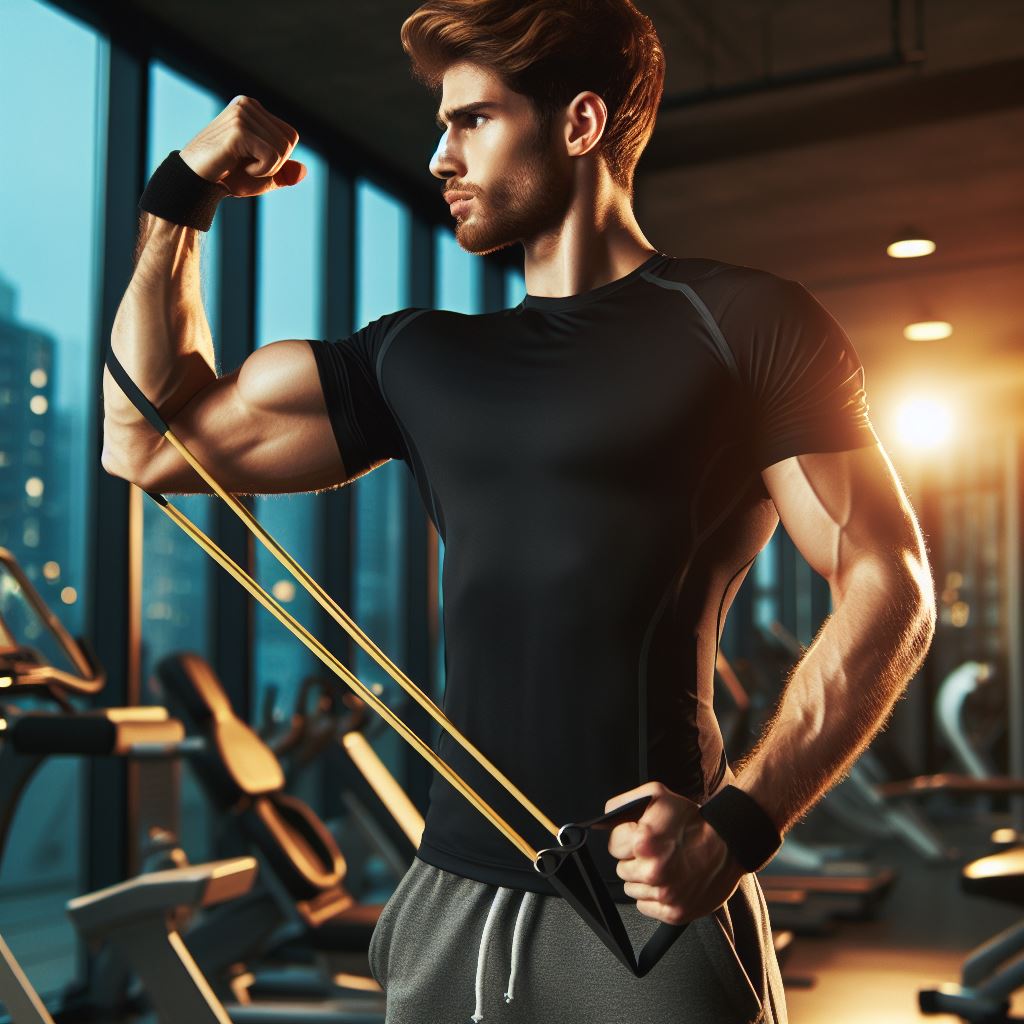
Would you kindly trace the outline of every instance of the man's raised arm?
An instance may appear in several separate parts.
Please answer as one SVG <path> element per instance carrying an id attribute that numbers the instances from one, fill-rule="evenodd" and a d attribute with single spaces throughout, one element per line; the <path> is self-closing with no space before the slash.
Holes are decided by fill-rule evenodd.
<path id="1" fill-rule="evenodd" d="M 218 377 L 214 347 L 200 292 L 200 237 L 220 196 L 255 196 L 303 180 L 305 167 L 289 158 L 299 134 L 252 99 L 240 95 L 178 153 L 171 153 L 147 190 L 142 214 L 133 275 L 116 314 L 111 336 L 112 352 L 184 443 L 224 486 L 235 492 L 270 493 L 314 489 L 345 481 L 345 473 L 328 421 L 313 355 L 305 341 L 289 340 L 260 348 L 232 373 Z M 177 492 L 209 492 L 209 487 L 137 411 L 105 367 L 103 376 L 104 420 L 102 463 L 107 471 L 149 488 Z M 178 210 L 181 187 L 207 196 L 201 209 Z"/>

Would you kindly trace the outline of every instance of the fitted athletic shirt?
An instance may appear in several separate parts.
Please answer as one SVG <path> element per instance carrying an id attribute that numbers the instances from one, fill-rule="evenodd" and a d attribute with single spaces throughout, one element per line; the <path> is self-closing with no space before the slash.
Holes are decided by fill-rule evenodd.
<path id="1" fill-rule="evenodd" d="M 867 414 L 863 368 L 845 331 L 804 286 L 770 272 L 705 258 L 677 258 L 658 251 L 624 277 L 567 298 L 526 295 L 516 307 L 480 315 L 410 307 L 378 318 L 344 340 L 311 340 L 330 420 L 349 478 L 392 458 L 404 460 L 446 549 L 442 575 L 447 717 L 557 825 L 601 815 L 608 799 L 653 779 L 701 804 L 718 788 L 727 770 L 726 753 L 713 709 L 714 668 L 721 630 L 736 591 L 779 520 L 759 471 L 796 454 L 854 449 L 878 443 Z M 550 895 L 556 892 L 521 852 L 435 770 L 418 858 L 444 870 L 494 885 Z M 537 850 L 557 841 L 447 733 L 441 732 L 434 750 Z M 614 900 L 628 903 L 604 832 L 589 845 Z"/>

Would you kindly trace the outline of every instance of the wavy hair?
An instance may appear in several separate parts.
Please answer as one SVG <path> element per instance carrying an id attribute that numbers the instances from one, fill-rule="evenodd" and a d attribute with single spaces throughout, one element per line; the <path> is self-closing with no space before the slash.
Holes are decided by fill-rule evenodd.
<path id="1" fill-rule="evenodd" d="M 603 97 L 609 116 L 598 148 L 614 181 L 632 197 L 634 169 L 653 131 L 664 86 L 665 62 L 660 40 L 650 19 L 627 0 L 427 0 L 403 22 L 400 35 L 402 47 L 411 60 L 413 77 L 440 95 L 445 69 L 458 61 L 474 62 L 498 76 L 507 87 L 532 99 L 541 129 L 546 135 L 556 117 L 579 92 L 590 90 Z"/>

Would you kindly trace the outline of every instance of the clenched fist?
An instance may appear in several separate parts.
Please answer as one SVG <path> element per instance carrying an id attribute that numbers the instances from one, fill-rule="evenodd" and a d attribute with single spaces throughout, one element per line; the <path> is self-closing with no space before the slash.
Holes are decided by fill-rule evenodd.
<path id="1" fill-rule="evenodd" d="M 299 133 L 285 122 L 271 114 L 254 97 L 236 96 L 227 107 L 180 151 L 180 158 L 200 176 L 223 186 L 235 197 L 245 197 L 259 195 L 281 187 L 295 185 L 306 176 L 306 167 L 300 162 L 287 159 L 299 140 Z"/>

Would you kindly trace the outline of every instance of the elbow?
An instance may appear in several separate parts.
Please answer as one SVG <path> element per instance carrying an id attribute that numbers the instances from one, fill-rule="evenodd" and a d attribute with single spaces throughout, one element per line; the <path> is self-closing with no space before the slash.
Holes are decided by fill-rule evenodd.
<path id="1" fill-rule="evenodd" d="M 936 630 L 937 620 L 937 604 L 933 579 L 926 552 L 921 544 L 904 552 L 901 560 L 903 564 L 907 593 L 916 635 L 920 637 L 922 658 L 930 646 Z"/>
<path id="2" fill-rule="evenodd" d="M 929 566 L 926 557 L 922 553 L 906 552 L 901 560 L 903 564 L 892 569 L 887 575 L 886 583 L 892 620 L 901 628 L 906 652 L 918 666 L 924 660 L 934 638 L 937 622 L 937 606 L 934 587 Z"/>
<path id="3" fill-rule="evenodd" d="M 138 486 L 143 486 L 139 474 L 134 466 L 130 465 L 116 449 L 104 444 L 101 454 L 101 466 L 106 473 L 123 479 Z"/>
<path id="4" fill-rule="evenodd" d="M 935 635 L 937 620 L 937 605 L 934 586 L 927 557 L 922 549 L 906 548 L 895 557 L 865 556 L 849 567 L 840 586 L 834 589 L 834 601 L 853 599 L 861 608 L 871 607 L 873 620 L 881 625 L 885 632 L 914 658 L 923 660 Z"/>

